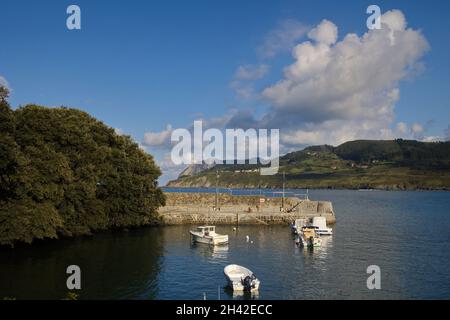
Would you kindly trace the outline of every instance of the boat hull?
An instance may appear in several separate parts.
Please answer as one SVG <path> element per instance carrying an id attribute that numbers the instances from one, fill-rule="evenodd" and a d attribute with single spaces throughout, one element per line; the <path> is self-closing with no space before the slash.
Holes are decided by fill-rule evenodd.
<path id="1" fill-rule="evenodd" d="M 232 291 L 239 292 L 243 292 L 245 291 L 250 292 L 254 292 L 258 290 L 260 286 L 260 281 L 254 277 L 251 284 L 251 287 L 246 287 L 243 282 L 244 279 L 249 276 L 251 276 L 254 274 L 250 270 L 244 267 L 237 265 L 230 265 L 224 268 L 224 274 L 227 280 L 228 286 L 234 290 Z"/>
<path id="2" fill-rule="evenodd" d="M 228 244 L 228 235 L 224 235 L 206 236 L 197 234 L 194 232 L 190 232 L 191 236 L 193 242 L 206 244 L 211 245 L 223 245 Z"/>

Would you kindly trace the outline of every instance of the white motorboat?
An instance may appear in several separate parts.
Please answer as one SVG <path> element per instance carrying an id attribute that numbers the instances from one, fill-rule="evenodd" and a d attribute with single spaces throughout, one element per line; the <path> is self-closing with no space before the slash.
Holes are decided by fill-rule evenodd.
<path id="1" fill-rule="evenodd" d="M 253 273 L 252 271 L 242 266 L 234 264 L 230 264 L 224 268 L 224 273 L 230 287 L 235 291 L 250 291 L 250 292 L 258 290 L 260 285 L 260 282 Z"/>
<path id="2" fill-rule="evenodd" d="M 316 247 L 321 246 L 322 242 L 322 240 L 318 234 L 316 233 L 317 227 L 311 226 L 306 226 L 302 228 L 302 232 L 300 236 L 302 237 L 302 241 L 301 244 L 305 245 L 308 247 Z"/>
<path id="3" fill-rule="evenodd" d="M 319 235 L 332 235 L 332 229 L 327 227 L 326 220 L 326 218 L 324 217 L 313 217 L 313 219 L 311 225 L 315 227 L 316 227 L 316 233 Z"/>
<path id="4" fill-rule="evenodd" d="M 223 245 L 228 243 L 228 235 L 224 235 L 218 234 L 215 231 L 215 226 L 199 226 L 195 231 L 191 230 L 190 232 L 192 241 L 195 242 L 199 243 L 203 243 L 211 245 Z"/>

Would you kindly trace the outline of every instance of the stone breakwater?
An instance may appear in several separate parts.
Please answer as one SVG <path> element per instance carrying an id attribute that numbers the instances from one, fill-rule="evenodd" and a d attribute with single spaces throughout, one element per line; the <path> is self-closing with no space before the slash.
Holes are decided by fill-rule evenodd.
<path id="1" fill-rule="evenodd" d="M 315 216 L 325 216 L 328 224 L 332 224 L 336 222 L 335 216 L 331 201 L 322 201 L 306 200 L 290 197 L 284 199 L 284 211 L 281 209 L 282 205 L 282 198 L 269 198 L 262 196 L 235 196 L 228 194 L 222 193 L 218 195 L 218 209 L 215 208 L 215 194 L 211 193 L 166 193 L 167 199 L 165 207 L 161 207 L 159 210 L 163 223 L 167 225 L 182 224 L 232 224 L 236 225 L 241 224 L 285 224 L 290 223 L 299 218 L 311 218 Z"/>

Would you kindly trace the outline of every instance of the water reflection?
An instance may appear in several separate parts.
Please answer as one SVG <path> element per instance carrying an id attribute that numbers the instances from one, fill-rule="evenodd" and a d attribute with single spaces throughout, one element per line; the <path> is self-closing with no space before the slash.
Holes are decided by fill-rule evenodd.
<path id="1" fill-rule="evenodd" d="M 229 245 L 212 246 L 210 245 L 199 243 L 191 243 L 191 249 L 193 250 L 203 257 L 208 258 L 212 263 L 216 260 L 222 261 L 227 260 L 229 249 Z"/>
<path id="2" fill-rule="evenodd" d="M 322 241 L 321 244 L 321 246 L 319 247 L 314 248 L 315 252 L 322 258 L 326 258 L 327 253 L 330 251 L 333 246 L 333 236 L 329 235 L 327 236 L 322 236 L 320 237 Z"/>
<path id="3" fill-rule="evenodd" d="M 129 298 L 140 299 L 155 299 L 158 295 L 159 285 L 156 278 L 162 267 L 162 256 L 164 244 L 164 238 L 159 230 L 155 228 L 150 229 L 145 228 L 128 232 L 106 232 L 95 236 L 36 243 L 31 246 L 24 246 L 13 249 L 1 249 L 0 254 L 0 297 L 13 297 L 17 299 L 62 299 L 66 297 L 68 290 L 66 286 L 67 275 L 66 270 L 67 266 L 74 264 L 80 266 L 82 290 L 77 291 L 79 299 L 125 299 Z"/>

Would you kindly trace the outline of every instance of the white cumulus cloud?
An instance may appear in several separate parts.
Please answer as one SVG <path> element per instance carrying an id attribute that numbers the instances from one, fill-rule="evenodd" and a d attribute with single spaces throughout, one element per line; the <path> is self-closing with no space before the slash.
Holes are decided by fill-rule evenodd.
<path id="1" fill-rule="evenodd" d="M 328 45 L 334 44 L 337 40 L 338 32 L 337 26 L 335 25 L 331 22 L 325 19 L 317 26 L 317 27 L 312 29 L 308 34 L 309 38 L 316 41 L 316 42 L 321 43 Z"/>
<path id="2" fill-rule="evenodd" d="M 406 19 L 400 10 L 393 10 L 385 13 L 381 18 L 382 26 L 381 30 L 370 30 L 361 36 L 349 32 L 338 42 L 338 28 L 330 21 L 324 20 L 307 34 L 310 40 L 297 44 L 292 51 L 294 62 L 284 69 L 284 77 L 273 85 L 263 90 L 262 95 L 273 105 L 265 118 L 267 126 L 284 128 L 284 141 L 291 144 L 338 143 L 351 139 L 368 138 L 392 138 L 406 129 L 404 124 L 399 124 L 392 129 L 395 105 L 401 95 L 398 86 L 400 81 L 408 76 L 416 69 L 429 46 L 421 32 L 406 27 Z"/>
<path id="3" fill-rule="evenodd" d="M 165 146 L 169 144 L 170 144 L 170 139 L 172 131 L 172 127 L 169 123 L 164 131 L 163 130 L 159 132 L 147 132 L 144 134 L 144 138 L 141 145 L 153 147 L 158 146 Z"/>

